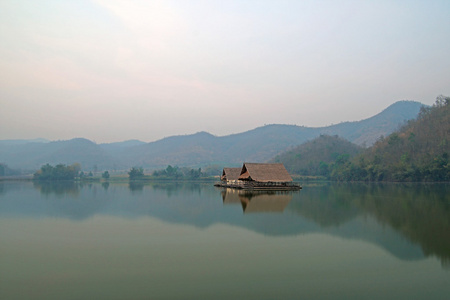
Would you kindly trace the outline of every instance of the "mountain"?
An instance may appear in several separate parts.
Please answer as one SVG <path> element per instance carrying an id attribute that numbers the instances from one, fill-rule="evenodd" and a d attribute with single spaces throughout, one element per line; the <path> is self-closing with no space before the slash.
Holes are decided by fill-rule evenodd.
<path id="1" fill-rule="evenodd" d="M 340 137 L 336 136 L 321 135 L 313 140 L 300 145 L 287 152 L 278 155 L 269 162 L 283 163 L 291 174 L 297 174 L 313 176 L 327 176 L 329 172 L 329 165 L 339 160 L 346 160 L 363 151 L 363 148 Z"/>
<path id="2" fill-rule="evenodd" d="M 15 144 L 6 146 L 0 146 L 0 161 L 4 161 L 9 167 L 17 169 L 33 170 L 37 170 L 43 165 L 47 163 L 54 165 L 61 163 L 64 164 L 72 164 L 76 162 L 80 163 L 84 168 L 91 169 L 96 169 L 100 170 L 114 168 L 125 168 L 124 165 L 117 164 L 116 159 L 103 149 L 91 141 L 81 138 L 77 138 L 67 141 L 59 141 L 40 143 Z"/>
<path id="3" fill-rule="evenodd" d="M 432 107 L 423 107 L 420 112 L 418 118 L 410 121 L 397 131 L 384 138 L 380 138 L 373 146 L 366 149 L 360 154 L 352 158 L 337 159 L 329 165 L 327 174 L 320 174 L 333 180 L 344 181 L 398 181 L 403 182 L 407 181 L 414 182 L 428 181 L 437 182 L 450 182 L 450 97 L 439 96 Z M 324 149 L 316 149 L 315 152 L 319 152 Z"/>
<path id="4" fill-rule="evenodd" d="M 410 181 L 450 181 L 450 97 L 439 96 L 432 107 L 423 108 L 420 112 L 418 118 L 410 122 L 400 130 L 393 133 L 387 137 L 378 141 L 374 146 L 367 149 L 357 160 L 352 162 L 349 167 L 358 171 L 359 180 L 363 180 Z M 344 170 L 348 166 L 343 166 Z"/>
<path id="5" fill-rule="evenodd" d="M 100 147 L 110 154 L 110 155 L 115 156 L 119 155 L 121 152 L 125 152 L 130 148 L 141 145 L 146 144 L 146 143 L 139 140 L 129 140 L 121 142 L 107 143 L 105 143 L 99 144 Z"/>
<path id="6" fill-rule="evenodd" d="M 214 164 L 223 165 L 238 166 L 245 161 L 264 162 L 293 147 L 324 134 L 341 136 L 356 144 L 370 146 L 381 136 L 386 136 L 396 130 L 408 120 L 414 119 L 418 114 L 422 104 L 414 101 L 401 101 L 392 105 L 372 118 L 355 122 L 348 122 L 321 128 L 314 128 L 291 125 L 268 125 L 245 132 L 221 137 L 214 136 L 205 132 L 201 132 L 191 135 L 169 137 L 161 140 L 133 148 L 122 156 L 123 160 L 129 165 L 137 165 L 149 168 L 160 168 L 168 165 L 191 166 Z"/>
<path id="7" fill-rule="evenodd" d="M 83 170 L 98 170 L 127 169 L 133 166 L 141 166 L 148 169 L 164 168 L 168 165 L 189 166 L 201 167 L 209 165 L 232 166 L 239 166 L 245 161 L 264 162 L 274 157 L 278 154 L 324 134 L 341 136 L 352 142 L 359 144 L 372 145 L 381 135 L 387 136 L 407 121 L 416 117 L 422 104 L 411 101 L 401 101 L 392 105 L 372 118 L 356 122 L 348 122 L 320 128 L 314 128 L 290 125 L 268 125 L 241 133 L 220 137 L 204 132 L 188 135 L 173 136 L 149 143 L 133 140 L 118 143 L 104 144 L 97 144 L 85 139 L 74 139 L 67 141 L 14 143 L 0 141 L 0 162 L 5 164 L 14 169 L 36 170 L 45 163 L 56 164 L 60 163 L 69 164 L 77 162 L 82 165 Z"/>
<path id="8" fill-rule="evenodd" d="M 50 142 L 49 140 L 40 138 L 36 138 L 38 139 L 16 139 L 4 140 L 0 140 L 0 146 L 2 146 L 7 145 L 5 146 L 12 145 L 22 145 L 30 143 L 46 143 Z"/>
<path id="9" fill-rule="evenodd" d="M 314 137 L 314 130 L 295 126 L 283 125 L 269 125 L 246 132 L 222 137 L 217 137 L 205 132 L 201 132 L 191 135 L 169 137 L 158 141 L 136 147 L 132 149 L 123 155 L 123 159 L 129 164 L 147 167 L 164 167 L 168 165 L 188 166 L 192 166 L 212 164 L 234 164 L 238 165 L 245 161 L 265 161 L 290 146 L 301 143 L 310 138 Z"/>
<path id="10" fill-rule="evenodd" d="M 412 101 L 398 101 L 387 108 L 380 113 L 370 118 L 361 121 L 353 122 L 346 122 L 331 126 L 326 127 L 321 130 L 321 134 L 337 135 L 359 145 L 365 145 L 369 146 L 375 143 L 380 136 L 386 136 L 396 130 L 407 121 L 415 118 L 418 114 L 423 104 Z"/>

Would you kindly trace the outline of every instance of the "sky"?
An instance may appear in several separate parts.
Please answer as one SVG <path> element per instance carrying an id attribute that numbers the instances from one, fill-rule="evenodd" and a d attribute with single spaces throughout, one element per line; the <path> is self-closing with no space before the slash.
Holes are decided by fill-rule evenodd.
<path id="1" fill-rule="evenodd" d="M 148 142 L 174 135 L 192 134 L 203 130 L 219 137 L 246 131 L 268 124 L 288 124 L 312 127 L 319 127 L 347 121 L 357 121 L 373 116 L 398 100 L 412 100 L 431 105 L 439 94 L 450 95 L 450 1 L 394 1 L 322 1 L 272 0 L 189 1 L 76 0 L 0 0 L 0 140 L 44 138 L 51 140 L 64 140 L 83 137 L 98 143 L 117 142 L 132 139 Z"/>

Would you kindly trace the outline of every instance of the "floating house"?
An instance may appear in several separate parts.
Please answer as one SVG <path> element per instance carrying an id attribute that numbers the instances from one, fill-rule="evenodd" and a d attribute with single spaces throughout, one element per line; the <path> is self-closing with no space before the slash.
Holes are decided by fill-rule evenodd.
<path id="1" fill-rule="evenodd" d="M 220 183 L 216 184 L 216 186 L 247 189 L 252 190 L 297 190 L 302 188 L 298 184 L 294 184 L 292 178 L 285 168 L 283 164 L 257 163 L 244 163 L 242 168 L 224 168 Z M 237 177 L 236 175 L 239 169 L 239 174 Z"/>
<path id="2" fill-rule="evenodd" d="M 243 189 L 264 190 L 289 190 L 302 189 L 299 185 L 293 183 L 292 178 L 282 163 L 244 163 L 238 180 L 243 181 Z"/>
<path id="3" fill-rule="evenodd" d="M 232 187 L 236 188 L 240 186 L 240 182 L 238 180 L 241 173 L 242 168 L 224 168 L 222 174 L 220 183 L 217 183 L 216 186 L 228 187 Z"/>
<path id="4" fill-rule="evenodd" d="M 233 183 L 237 183 L 237 181 L 241 173 L 242 168 L 224 168 L 223 171 L 221 178 L 221 180 L 231 184 Z"/>

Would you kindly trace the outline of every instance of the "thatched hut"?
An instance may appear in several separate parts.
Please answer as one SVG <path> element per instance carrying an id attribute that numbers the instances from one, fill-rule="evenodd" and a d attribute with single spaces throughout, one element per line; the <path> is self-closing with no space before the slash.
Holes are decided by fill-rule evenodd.
<path id="1" fill-rule="evenodd" d="M 286 169 L 283 164 L 279 163 L 274 164 L 266 163 L 244 163 L 238 180 L 243 181 L 243 189 L 257 189 L 261 190 L 268 189 L 300 189 L 300 186 L 293 183 L 292 177 L 291 177 Z"/>
<path id="2" fill-rule="evenodd" d="M 223 171 L 221 178 L 222 181 L 226 181 L 228 183 L 236 183 L 241 173 L 242 168 L 224 168 Z"/>
<path id="3" fill-rule="evenodd" d="M 242 168 L 224 168 L 222 174 L 221 178 L 220 176 L 221 181 L 219 183 L 215 184 L 216 186 L 229 187 L 238 187 L 240 186 L 240 182 L 238 179 L 240 175 Z"/>

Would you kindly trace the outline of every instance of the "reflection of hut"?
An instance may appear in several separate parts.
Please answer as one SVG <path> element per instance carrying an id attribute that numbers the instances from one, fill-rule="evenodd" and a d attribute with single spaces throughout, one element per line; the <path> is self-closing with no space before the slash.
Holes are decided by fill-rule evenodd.
<path id="1" fill-rule="evenodd" d="M 244 163 L 240 175 L 238 179 L 242 181 L 244 189 L 267 190 L 285 190 L 300 189 L 301 187 L 299 185 L 293 184 L 293 180 L 285 168 L 283 164 L 253 163 Z"/>
<path id="2" fill-rule="evenodd" d="M 222 194 L 223 204 L 240 204 L 241 202 L 238 193 L 239 190 L 235 189 L 227 188 L 222 190 Z"/>
<path id="3" fill-rule="evenodd" d="M 283 212 L 286 207 L 292 199 L 292 192 L 273 192 L 251 191 L 240 191 L 239 196 L 242 206 L 244 213 L 271 212 Z"/>

